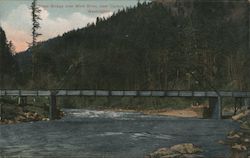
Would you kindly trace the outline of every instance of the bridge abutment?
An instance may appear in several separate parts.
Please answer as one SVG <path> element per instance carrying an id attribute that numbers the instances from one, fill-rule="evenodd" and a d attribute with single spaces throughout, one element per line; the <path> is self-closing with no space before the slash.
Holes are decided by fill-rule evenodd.
<path id="1" fill-rule="evenodd" d="M 250 98 L 244 98 L 244 105 L 248 108 L 246 109 L 250 109 Z"/>
<path id="2" fill-rule="evenodd" d="M 212 119 L 221 119 L 222 117 L 222 97 L 210 97 L 209 100 L 210 116 Z"/>
<path id="3" fill-rule="evenodd" d="M 49 112 L 49 116 L 50 120 L 53 120 L 57 118 L 57 114 L 56 99 L 56 95 L 52 94 L 50 97 L 50 103 Z"/>
<path id="4" fill-rule="evenodd" d="M 0 121 L 3 120 L 3 113 L 2 108 L 2 104 L 0 102 Z"/>

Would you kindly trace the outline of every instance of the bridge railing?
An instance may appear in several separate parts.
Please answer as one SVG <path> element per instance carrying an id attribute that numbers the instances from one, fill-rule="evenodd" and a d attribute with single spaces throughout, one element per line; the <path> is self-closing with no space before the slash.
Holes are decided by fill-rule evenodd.
<path id="1" fill-rule="evenodd" d="M 180 90 L 162 91 L 142 91 L 124 90 L 126 91 L 120 90 L 111 91 L 105 90 L 0 90 L 0 96 L 49 96 L 53 94 L 57 96 L 121 96 L 148 97 L 152 96 L 153 97 L 218 97 L 218 94 L 214 91 L 184 91 Z M 245 91 L 246 92 L 238 91 L 219 91 L 220 96 L 223 97 L 250 97 L 250 90 L 249 92 Z"/>

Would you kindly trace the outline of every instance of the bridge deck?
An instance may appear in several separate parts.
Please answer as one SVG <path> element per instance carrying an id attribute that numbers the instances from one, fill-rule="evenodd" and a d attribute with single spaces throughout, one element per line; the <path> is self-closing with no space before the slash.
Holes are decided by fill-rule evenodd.
<path id="1" fill-rule="evenodd" d="M 57 96 L 126 96 L 151 97 L 149 96 L 158 97 L 218 97 L 218 94 L 214 91 L 180 91 L 182 90 L 176 91 L 121 91 L 123 90 L 119 91 L 97 90 L 0 90 L 0 96 L 49 96 L 53 93 Z M 243 97 L 247 98 L 248 96 L 250 99 L 250 91 L 246 92 L 238 91 L 219 91 L 220 96 L 223 97 Z"/>

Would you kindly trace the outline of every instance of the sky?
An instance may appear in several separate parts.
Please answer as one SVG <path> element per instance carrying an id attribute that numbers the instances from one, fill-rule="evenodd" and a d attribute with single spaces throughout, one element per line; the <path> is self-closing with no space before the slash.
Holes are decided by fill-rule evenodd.
<path id="1" fill-rule="evenodd" d="M 75 29 L 85 27 L 89 23 L 95 22 L 96 17 L 109 17 L 115 12 L 122 8 L 127 7 L 135 6 L 138 2 L 138 0 L 38 0 L 38 5 L 42 11 L 41 11 L 40 15 L 42 19 L 40 22 L 41 28 L 38 32 L 43 34 L 38 39 L 38 41 L 43 41 L 56 36 L 61 35 L 65 32 Z M 32 0 L 0 0 L 0 25 L 4 30 L 6 34 L 8 41 L 12 41 L 15 46 L 16 52 L 23 51 L 27 49 L 28 45 L 27 43 L 31 43 L 31 31 L 32 27 L 31 18 L 31 12 L 30 7 Z"/>

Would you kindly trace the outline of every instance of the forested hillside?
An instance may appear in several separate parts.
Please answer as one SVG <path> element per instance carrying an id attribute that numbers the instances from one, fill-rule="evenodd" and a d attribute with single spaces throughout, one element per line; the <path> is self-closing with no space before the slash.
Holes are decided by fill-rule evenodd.
<path id="1" fill-rule="evenodd" d="M 203 89 L 208 90 L 220 89 L 229 90 L 250 90 L 250 80 L 246 78 L 250 75 L 249 34 L 248 27 L 249 29 L 248 7 L 246 1 L 218 2 L 178 1 L 170 3 L 144 3 L 132 8 L 128 8 L 119 11 L 108 18 L 97 18 L 95 24 L 90 24 L 86 27 L 81 29 L 71 31 L 60 36 L 41 43 L 29 50 L 33 56 L 33 77 L 27 73 L 23 76 L 27 80 L 25 87 L 30 87 L 30 79 L 34 80 L 33 88 L 43 88 L 94 89 L 139 89 L 170 90 L 176 89 L 193 90 Z M 22 67 L 26 67 L 23 71 L 31 72 L 32 65 L 26 58 L 27 62 L 20 62 Z M 28 64 L 29 62 L 30 66 L 22 66 L 22 63 Z M 19 55 L 18 60 L 25 59 Z"/>

